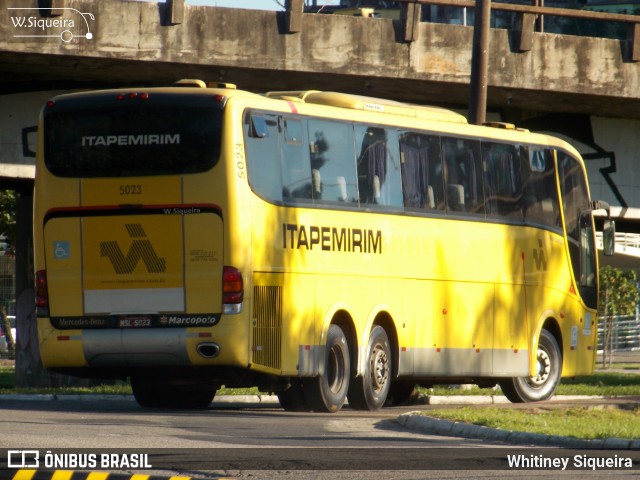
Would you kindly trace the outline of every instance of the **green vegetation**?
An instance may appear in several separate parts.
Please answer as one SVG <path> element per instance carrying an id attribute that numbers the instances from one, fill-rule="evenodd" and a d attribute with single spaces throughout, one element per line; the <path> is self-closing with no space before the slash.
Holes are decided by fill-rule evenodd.
<path id="1" fill-rule="evenodd" d="M 453 409 L 440 409 L 421 413 L 426 416 L 479 425 L 493 428 L 542 434 L 567 436 L 585 440 L 609 438 L 635 439 L 640 438 L 640 408 L 627 410 L 610 406 L 600 408 L 584 407 L 550 408 L 529 408 L 525 409 L 465 407 Z"/>
<path id="2" fill-rule="evenodd" d="M 640 396 L 640 375 L 634 374 L 606 372 L 597 372 L 590 376 L 580 376 L 569 379 L 563 379 L 556 392 L 557 395 L 582 395 L 612 397 L 615 396 Z M 420 395 L 435 395 L 439 396 L 446 395 L 501 395 L 500 389 L 481 389 L 476 387 L 468 388 L 452 388 L 445 386 L 437 386 L 432 389 L 419 388 Z"/>
<path id="3" fill-rule="evenodd" d="M 640 375 L 632 374 L 608 372 L 597 372 L 593 375 L 577 377 L 573 379 L 563 379 L 557 391 L 557 395 L 584 395 L 609 397 L 614 396 L 640 396 Z M 115 385 L 94 386 L 90 387 L 44 388 L 26 388 L 16 389 L 15 384 L 15 371 L 13 366 L 0 366 L 0 394 L 32 393 L 45 394 L 82 394 L 93 393 L 123 395 L 131 394 L 130 386 L 124 382 L 119 382 Z M 419 388 L 420 395 L 501 395 L 500 389 L 482 389 L 475 387 L 468 389 L 438 386 L 432 389 Z M 261 393 L 255 388 L 237 389 L 230 389 L 222 388 L 217 395 L 257 395 Z"/>

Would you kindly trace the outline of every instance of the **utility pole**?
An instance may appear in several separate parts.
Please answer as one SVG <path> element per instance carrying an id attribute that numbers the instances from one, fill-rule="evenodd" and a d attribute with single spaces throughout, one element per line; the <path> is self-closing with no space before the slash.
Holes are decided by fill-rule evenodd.
<path id="1" fill-rule="evenodd" d="M 476 0 L 473 36 L 472 57 L 471 61 L 470 96 L 470 101 L 468 119 L 469 123 L 481 125 L 485 122 L 486 118 L 488 66 L 488 57 L 491 7 L 491 0 Z"/>

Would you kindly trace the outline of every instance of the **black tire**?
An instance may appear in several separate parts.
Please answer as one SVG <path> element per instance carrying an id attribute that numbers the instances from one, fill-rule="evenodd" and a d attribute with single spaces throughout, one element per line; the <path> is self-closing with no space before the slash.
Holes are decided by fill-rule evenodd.
<path id="1" fill-rule="evenodd" d="M 396 381 L 391 384 L 389 392 L 387 396 L 386 406 L 396 406 L 406 404 L 414 395 L 416 391 L 415 387 L 416 383 L 413 381 Z"/>
<path id="2" fill-rule="evenodd" d="M 310 410 L 305 400 L 302 383 L 300 379 L 295 378 L 291 379 L 290 386 L 285 390 L 277 394 L 280 404 L 285 411 L 296 412 L 306 412 Z"/>
<path id="3" fill-rule="evenodd" d="M 537 375 L 533 377 L 520 377 L 507 379 L 499 382 L 504 395 L 513 403 L 526 403 L 546 400 L 552 397 L 556 390 L 561 380 L 562 363 L 562 357 L 561 350 L 557 341 L 553 335 L 547 330 L 543 329 L 541 333 L 538 346 L 537 361 Z"/>
<path id="4" fill-rule="evenodd" d="M 212 385 L 206 384 L 182 385 L 170 385 L 169 382 L 163 382 L 156 380 L 150 381 L 142 377 L 131 377 L 131 385 L 134 397 L 139 405 L 144 408 L 200 409 L 207 408 L 215 396 L 217 388 Z"/>
<path id="5" fill-rule="evenodd" d="M 376 326 L 372 329 L 365 355 L 366 364 L 363 376 L 351 379 L 351 385 L 348 396 L 350 406 L 357 410 L 367 410 L 371 411 L 378 410 L 385 404 L 392 380 L 392 361 L 390 345 L 387 334 L 381 326 Z"/>
<path id="6" fill-rule="evenodd" d="M 307 405 L 312 411 L 334 413 L 340 410 L 345 403 L 348 390 L 351 370 L 350 365 L 349 347 L 345 334 L 339 326 L 331 325 L 328 332 L 324 360 L 324 373 L 318 377 L 304 378 L 303 384 L 304 397 Z"/>

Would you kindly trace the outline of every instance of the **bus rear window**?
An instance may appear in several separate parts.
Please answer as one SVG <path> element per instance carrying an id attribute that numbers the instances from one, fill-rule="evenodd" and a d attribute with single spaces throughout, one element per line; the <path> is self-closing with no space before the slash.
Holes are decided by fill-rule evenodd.
<path id="1" fill-rule="evenodd" d="M 168 99 L 128 101 L 124 103 L 106 102 L 104 98 L 83 100 L 87 105 L 80 105 L 77 99 L 63 100 L 46 109 L 44 120 L 44 158 L 47 168 L 55 175 L 63 177 L 116 177 L 162 175 L 202 172 L 214 167 L 220 152 L 220 142 L 222 110 L 217 104 L 205 105 L 207 98 L 200 97 L 197 104 L 191 99 L 179 95 Z"/>

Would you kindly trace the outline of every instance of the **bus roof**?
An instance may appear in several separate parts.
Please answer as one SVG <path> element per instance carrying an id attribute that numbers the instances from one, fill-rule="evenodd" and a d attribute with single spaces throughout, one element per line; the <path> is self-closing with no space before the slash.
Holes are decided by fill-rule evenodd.
<path id="1" fill-rule="evenodd" d="M 450 110 L 438 107 L 409 104 L 386 99 L 350 94 L 326 91 L 308 90 L 305 91 L 280 91 L 268 92 L 264 95 L 269 98 L 316 104 L 358 110 L 373 111 L 418 118 L 422 119 L 467 124 L 466 118 L 462 115 Z"/>

